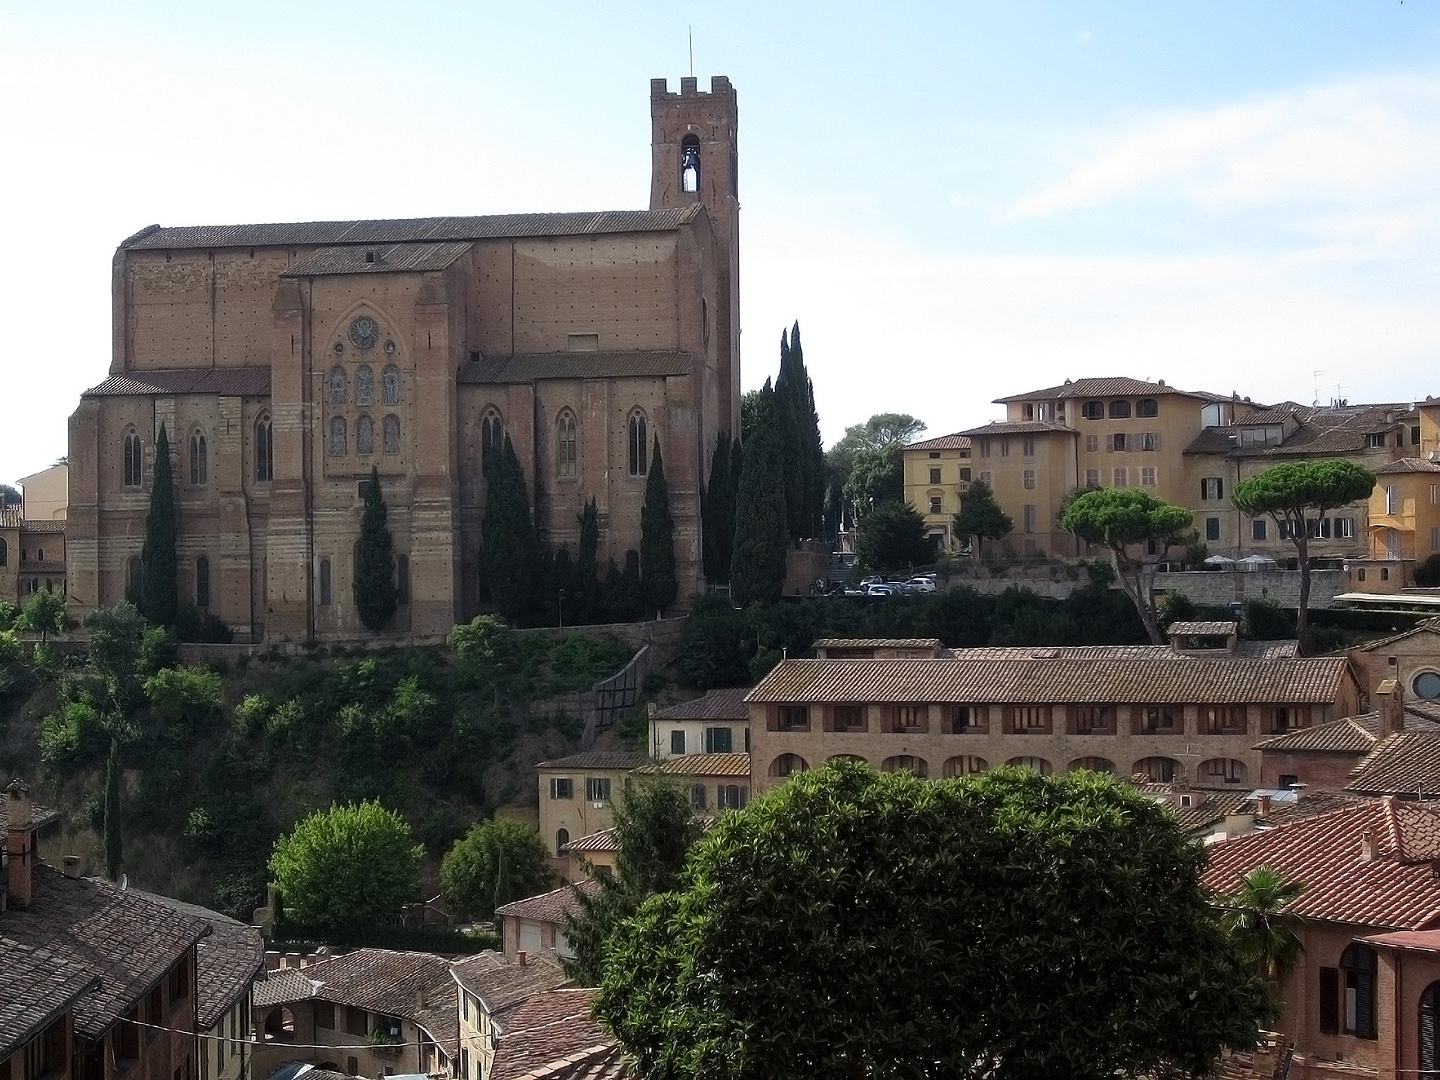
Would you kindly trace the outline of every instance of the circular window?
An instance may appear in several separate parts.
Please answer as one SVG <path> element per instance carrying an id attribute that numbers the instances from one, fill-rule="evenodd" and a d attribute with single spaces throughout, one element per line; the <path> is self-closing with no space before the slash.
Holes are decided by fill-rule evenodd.
<path id="1" fill-rule="evenodd" d="M 379 327 L 375 320 L 367 316 L 359 316 L 351 322 L 349 334 L 351 342 L 358 348 L 362 350 L 368 350 L 376 344 L 379 334 Z"/>
<path id="2" fill-rule="evenodd" d="M 1417 697 L 1428 700 L 1435 700 L 1440 699 L 1440 674 L 1432 671 L 1427 671 L 1419 673 L 1413 680 L 1412 687 Z"/>

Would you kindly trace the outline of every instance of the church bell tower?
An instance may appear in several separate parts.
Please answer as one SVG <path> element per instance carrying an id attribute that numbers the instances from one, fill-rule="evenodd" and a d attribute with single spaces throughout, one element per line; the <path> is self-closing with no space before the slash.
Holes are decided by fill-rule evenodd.
<path id="1" fill-rule="evenodd" d="M 716 343 L 722 410 L 721 426 L 739 437 L 740 339 L 738 265 L 739 225 L 737 135 L 738 117 L 736 93 L 727 76 L 713 76 L 708 93 L 698 91 L 695 77 L 682 78 L 679 94 L 670 93 L 666 79 L 651 80 L 652 144 L 651 210 L 679 208 L 700 202 L 705 208 L 715 234 L 719 252 L 719 295 L 716 299 Z"/>

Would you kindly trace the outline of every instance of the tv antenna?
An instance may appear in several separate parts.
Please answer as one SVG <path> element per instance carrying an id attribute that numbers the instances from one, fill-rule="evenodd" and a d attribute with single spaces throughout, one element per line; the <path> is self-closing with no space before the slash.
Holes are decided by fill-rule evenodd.
<path id="1" fill-rule="evenodd" d="M 694 78 L 695 74 L 693 52 L 693 25 L 687 27 L 687 34 L 689 46 L 689 73 L 691 78 Z"/>

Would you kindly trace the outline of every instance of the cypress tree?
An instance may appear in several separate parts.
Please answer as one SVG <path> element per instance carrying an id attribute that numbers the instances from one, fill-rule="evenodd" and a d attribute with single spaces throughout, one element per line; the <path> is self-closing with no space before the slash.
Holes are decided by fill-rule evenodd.
<path id="1" fill-rule="evenodd" d="M 703 506 L 703 533 L 702 542 L 704 574 L 709 584 L 723 584 L 729 581 L 731 548 L 734 532 L 734 477 L 730 469 L 736 453 L 729 431 L 722 431 L 717 437 L 708 486 L 705 492 Z"/>
<path id="2" fill-rule="evenodd" d="M 779 437 L 773 420 L 774 394 L 768 379 L 761 393 L 755 430 L 745 449 L 736 502 L 731 578 L 732 597 L 740 604 L 776 601 L 783 591 L 790 540 L 787 524 Z"/>
<path id="3" fill-rule="evenodd" d="M 818 537 L 822 530 L 828 473 L 815 404 L 813 385 L 805 365 L 797 320 L 792 328 L 790 338 L 791 361 L 796 373 L 797 385 L 801 391 L 797 405 L 797 423 L 800 437 L 801 455 L 804 466 L 802 523 L 804 537 Z"/>
<path id="4" fill-rule="evenodd" d="M 804 463 L 799 424 L 800 394 L 787 332 L 782 331 L 780 347 L 781 354 L 779 370 L 775 383 L 771 412 L 780 447 L 780 464 L 786 509 L 787 530 L 792 544 L 802 538 L 803 532 L 802 516 L 803 512 Z"/>
<path id="5" fill-rule="evenodd" d="M 353 582 L 356 610 L 363 624 L 370 630 L 378 633 L 390 620 L 399 604 L 393 566 L 393 541 L 387 526 L 387 509 L 382 496 L 378 468 L 373 467 L 365 496 Z"/>
<path id="6" fill-rule="evenodd" d="M 678 590 L 674 544 L 674 526 L 660 445 L 656 435 L 653 445 L 652 456 L 641 514 L 640 574 L 642 587 L 648 607 L 660 615 L 675 602 Z"/>
<path id="7" fill-rule="evenodd" d="M 106 863 L 106 875 L 112 882 L 118 880 L 120 872 L 122 849 L 121 829 L 119 820 L 120 808 L 120 785 L 121 773 L 119 759 L 119 738 L 112 735 L 111 743 L 106 766 L 106 785 L 104 801 L 103 832 L 103 845 Z"/>
<path id="8" fill-rule="evenodd" d="M 575 571 L 576 585 L 575 620 L 579 622 L 603 621 L 602 614 L 603 603 L 598 563 L 599 529 L 597 504 L 592 496 L 586 502 L 578 520 L 580 528 L 578 556 Z"/>
<path id="9" fill-rule="evenodd" d="M 146 520 L 146 538 L 142 552 L 142 580 L 139 606 L 143 615 L 153 625 L 174 626 L 178 605 L 176 536 L 176 523 L 172 471 L 166 429 L 162 424 L 157 437 L 150 504 Z"/>
<path id="10" fill-rule="evenodd" d="M 501 448 L 491 454 L 487 474 L 487 494 L 482 529 L 482 569 L 495 605 L 502 615 L 513 620 L 525 617 L 530 607 L 540 560 L 538 541 L 531 515 L 524 476 L 508 433 Z"/>

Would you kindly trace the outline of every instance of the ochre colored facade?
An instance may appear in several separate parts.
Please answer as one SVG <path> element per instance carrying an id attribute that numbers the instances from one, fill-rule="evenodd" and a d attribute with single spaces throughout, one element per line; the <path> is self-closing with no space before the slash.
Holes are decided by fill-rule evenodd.
<path id="1" fill-rule="evenodd" d="M 181 596 L 253 640 L 341 639 L 363 634 L 350 587 L 365 483 L 377 467 L 394 543 L 401 607 L 388 630 L 396 634 L 437 635 L 478 612 L 484 454 L 508 435 L 522 464 L 541 535 L 550 547 L 578 546 L 577 515 L 589 497 L 599 505 L 602 563 L 639 547 L 640 508 L 656 439 L 664 455 L 682 599 L 701 586 L 699 492 L 718 433 L 733 428 L 739 414 L 737 106 L 729 80 L 718 76 L 704 94 L 689 77 L 676 95 L 659 79 L 651 85 L 653 168 L 649 211 L 148 229 L 122 243 L 114 261 L 114 340 L 109 379 L 85 394 L 70 423 L 69 587 L 72 604 L 84 608 L 118 602 L 138 573 L 159 430 L 168 433 L 175 476 Z"/>

